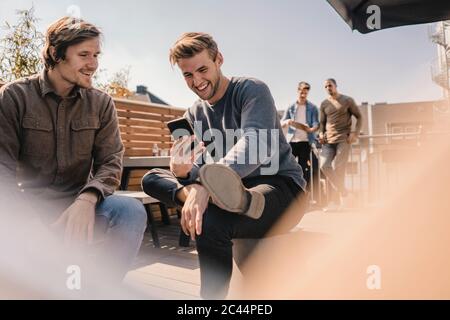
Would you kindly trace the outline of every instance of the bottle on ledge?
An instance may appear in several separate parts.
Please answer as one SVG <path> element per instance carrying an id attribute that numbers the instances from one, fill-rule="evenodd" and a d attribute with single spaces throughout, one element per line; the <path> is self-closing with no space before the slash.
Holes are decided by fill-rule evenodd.
<path id="1" fill-rule="evenodd" d="M 152 155 L 155 156 L 159 156 L 159 149 L 157 144 L 155 142 L 153 145 L 152 151 Z"/>

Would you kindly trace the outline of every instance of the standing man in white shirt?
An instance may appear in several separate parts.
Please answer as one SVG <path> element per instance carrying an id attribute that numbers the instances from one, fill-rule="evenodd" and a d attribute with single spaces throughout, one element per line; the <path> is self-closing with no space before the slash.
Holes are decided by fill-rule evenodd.
<path id="1" fill-rule="evenodd" d="M 302 81 L 298 84 L 298 94 L 297 101 L 290 105 L 286 110 L 281 120 L 281 124 L 283 128 L 289 127 L 288 129 L 286 137 L 291 146 L 293 155 L 297 157 L 299 165 L 302 167 L 304 177 L 308 184 L 308 188 L 310 189 L 311 171 L 311 165 L 313 165 L 314 172 L 314 185 L 318 187 L 318 181 L 317 176 L 318 170 L 317 159 L 313 154 L 313 164 L 310 163 L 311 144 L 316 143 L 316 137 L 315 133 L 319 128 L 318 109 L 314 104 L 307 100 L 308 95 L 311 87 L 309 83 Z"/>

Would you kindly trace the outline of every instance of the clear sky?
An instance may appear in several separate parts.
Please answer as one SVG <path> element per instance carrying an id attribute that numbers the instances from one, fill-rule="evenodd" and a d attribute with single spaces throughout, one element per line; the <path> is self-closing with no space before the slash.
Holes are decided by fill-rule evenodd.
<path id="1" fill-rule="evenodd" d="M 175 106 L 189 107 L 196 98 L 185 85 L 179 70 L 170 66 L 168 59 L 168 50 L 182 32 L 201 31 L 211 33 L 216 40 L 225 58 L 223 73 L 228 76 L 249 76 L 259 78 L 269 85 L 278 108 L 283 109 L 296 99 L 296 87 L 299 80 L 306 80 L 313 86 L 309 99 L 318 105 L 325 97 L 322 80 L 334 76 L 341 92 L 354 97 L 357 102 L 399 102 L 441 99 L 442 91 L 431 81 L 430 68 L 431 61 L 436 58 L 436 47 L 428 39 L 428 25 L 411 26 L 379 31 L 368 35 L 363 35 L 352 31 L 325 0 L 105 0 L 0 0 L 0 21 L 16 22 L 15 9 L 28 9 L 34 3 L 36 14 L 41 20 L 38 26 L 42 32 L 53 21 L 66 14 L 71 5 L 79 6 L 83 18 L 101 27 L 104 33 L 103 56 L 99 64 L 110 73 L 131 65 L 131 88 L 138 84 L 144 84 L 156 95 Z"/>

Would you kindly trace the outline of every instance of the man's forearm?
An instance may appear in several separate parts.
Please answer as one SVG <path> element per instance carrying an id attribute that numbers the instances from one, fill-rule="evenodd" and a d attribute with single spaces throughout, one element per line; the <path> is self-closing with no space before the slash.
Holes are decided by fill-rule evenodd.
<path id="1" fill-rule="evenodd" d="M 321 106 L 320 110 L 319 125 L 319 134 L 320 136 L 324 136 L 326 128 L 326 115 L 322 106 Z"/>
<path id="2" fill-rule="evenodd" d="M 325 122 L 321 122 L 320 124 L 319 131 L 319 135 L 324 136 L 325 134 L 326 124 Z"/>
<path id="3" fill-rule="evenodd" d="M 95 205 L 98 203 L 100 196 L 99 192 L 95 189 L 87 189 L 87 190 L 80 194 L 77 198 L 77 200 L 86 201 L 91 203 Z"/>
<path id="4" fill-rule="evenodd" d="M 94 167 L 94 177 L 80 190 L 79 194 L 81 194 L 92 189 L 98 191 L 100 198 L 104 198 L 108 196 L 113 194 L 120 184 L 122 162 L 120 152 L 112 157 L 109 161 L 101 165 L 97 168 Z"/>
<path id="5" fill-rule="evenodd" d="M 180 189 L 176 192 L 176 197 L 179 202 L 184 203 L 185 203 L 186 200 L 190 192 L 195 185 L 194 185 L 190 184 L 192 185 L 187 185 Z"/>

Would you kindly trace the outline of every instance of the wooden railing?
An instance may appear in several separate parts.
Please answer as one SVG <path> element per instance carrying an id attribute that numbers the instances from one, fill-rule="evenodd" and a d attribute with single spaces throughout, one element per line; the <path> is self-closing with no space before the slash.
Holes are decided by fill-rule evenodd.
<path id="1" fill-rule="evenodd" d="M 171 120 L 181 117 L 185 111 L 183 109 L 156 104 L 123 99 L 114 99 L 119 119 L 119 123 L 122 139 L 125 146 L 125 156 L 151 156 L 154 143 L 161 150 L 170 148 L 172 143 L 169 130 L 167 128 L 166 123 Z"/>
<path id="2" fill-rule="evenodd" d="M 165 124 L 169 121 L 181 117 L 185 111 L 184 109 L 168 106 L 151 103 L 115 98 L 114 100 L 118 115 L 121 135 L 125 148 L 125 152 L 124 157 L 141 156 L 151 156 L 154 143 L 158 146 L 159 150 L 169 150 L 172 144 L 169 130 Z M 133 170 L 130 174 L 128 190 L 141 190 L 141 182 L 142 176 L 148 171 L 144 170 Z"/>

